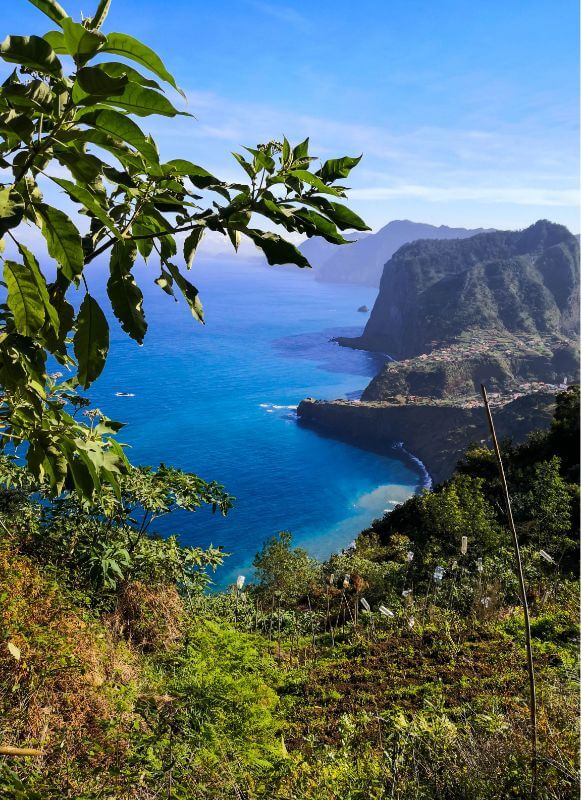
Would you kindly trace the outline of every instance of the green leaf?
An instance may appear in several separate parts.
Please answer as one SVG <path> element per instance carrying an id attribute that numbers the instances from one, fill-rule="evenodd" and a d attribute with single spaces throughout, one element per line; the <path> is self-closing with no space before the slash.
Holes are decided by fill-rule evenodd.
<path id="1" fill-rule="evenodd" d="M 344 157 L 337 159 L 327 160 L 316 174 L 325 182 L 330 182 L 348 177 L 350 172 L 360 161 L 362 156 L 357 157 Z"/>
<path id="2" fill-rule="evenodd" d="M 76 322 L 76 330 L 73 341 L 75 355 L 78 365 L 78 379 L 81 386 L 86 389 L 101 373 L 104 367 L 109 346 L 109 327 L 104 314 L 96 300 L 87 293 L 82 302 Z"/>
<path id="3" fill-rule="evenodd" d="M 127 171 L 120 171 L 112 167 L 107 166 L 103 166 L 102 171 L 103 175 L 111 182 L 125 187 L 133 189 L 137 188 L 137 185 Z"/>
<path id="4" fill-rule="evenodd" d="M 205 188 L 213 184 L 221 184 L 220 180 L 203 168 L 185 159 L 172 159 L 162 166 L 166 167 L 170 167 L 172 174 L 191 177 L 192 181 L 196 179 L 196 186 L 199 188 Z"/>
<path id="5" fill-rule="evenodd" d="M 172 278 L 182 293 L 189 307 L 193 317 L 202 323 L 204 322 L 203 309 L 202 305 L 199 299 L 199 294 L 197 289 L 186 279 L 182 276 L 177 267 L 168 261 L 167 268 Z"/>
<path id="6" fill-rule="evenodd" d="M 42 223 L 42 232 L 47 244 L 48 252 L 59 264 L 65 277 L 71 281 L 76 281 L 83 270 L 84 258 L 80 233 L 67 215 L 59 209 L 45 204 L 40 204 L 36 208 Z"/>
<path id="7" fill-rule="evenodd" d="M 56 0 L 28 0 L 53 21 L 59 24 L 67 15 L 65 11 Z"/>
<path id="8" fill-rule="evenodd" d="M 72 148 L 60 147 L 55 143 L 53 149 L 55 157 L 63 166 L 67 167 L 75 179 L 81 182 L 90 183 L 94 181 L 106 168 L 101 160 L 95 156 Z"/>
<path id="9" fill-rule="evenodd" d="M 349 242 L 337 231 L 335 224 L 316 212 L 309 210 L 303 209 L 295 211 L 295 216 L 303 220 L 307 223 L 307 231 L 310 235 L 320 235 L 328 241 L 337 244 L 345 244 Z M 308 229 L 311 225 L 312 227 L 310 231 Z"/>
<path id="10" fill-rule="evenodd" d="M 154 90 L 147 88 L 135 83 L 129 82 L 125 87 L 122 93 L 109 98 L 108 102 L 138 116 L 147 116 L 155 114 L 171 117 L 178 115 L 185 115 L 184 112 L 179 112 L 170 102 L 165 96 Z"/>
<path id="11" fill-rule="evenodd" d="M 270 265 L 281 264 L 295 264 L 301 267 L 310 268 L 310 264 L 303 254 L 293 245 L 277 234 L 270 232 L 265 232 L 255 229 L 247 229 L 244 233 L 254 242 L 257 247 L 263 251 Z"/>
<path id="12" fill-rule="evenodd" d="M 170 296 L 175 297 L 173 289 L 173 279 L 171 275 L 162 267 L 160 276 L 154 281 L 164 292 Z"/>
<path id="13" fill-rule="evenodd" d="M 286 137 L 283 138 L 282 159 L 282 164 L 283 168 L 288 167 L 288 163 L 290 159 L 291 151 L 290 145 Z"/>
<path id="14" fill-rule="evenodd" d="M 73 325 L 75 313 L 73 307 L 66 299 L 65 295 L 67 286 L 64 280 L 65 286 L 62 285 L 63 281 L 61 276 L 57 280 L 48 287 L 50 301 L 52 306 L 57 312 L 59 322 L 58 335 L 51 342 L 50 331 L 45 332 L 51 351 L 58 356 L 66 358 L 67 354 L 64 342 L 66 337 Z"/>
<path id="15" fill-rule="evenodd" d="M 7 303 L 13 315 L 16 329 L 22 336 L 34 337 L 42 327 L 45 319 L 45 310 L 42 302 L 39 298 L 37 284 L 28 266 L 14 261 L 5 260 L 3 274 L 7 289 Z"/>
<path id="16" fill-rule="evenodd" d="M 48 84 L 43 81 L 37 79 L 25 84 L 10 83 L 10 85 L 3 88 L 3 94 L 11 106 L 27 109 L 28 114 L 30 109 L 35 109 L 50 115 L 53 109 L 53 105 L 55 97 Z"/>
<path id="17" fill-rule="evenodd" d="M 289 177 L 298 178 L 301 182 L 306 183 L 314 188 L 319 192 L 336 196 L 342 196 L 343 192 L 335 188 L 327 186 L 320 178 L 306 170 L 296 169 L 298 170 L 292 170 L 287 173 Z"/>
<path id="18" fill-rule="evenodd" d="M 309 136 L 304 141 L 296 146 L 293 150 L 293 162 L 303 160 L 308 158 Z"/>
<path id="19" fill-rule="evenodd" d="M 9 230 L 19 225 L 23 217 L 25 206 L 22 196 L 12 187 L 8 186 L 0 190 L 0 236 L 2 236 Z"/>
<path id="20" fill-rule="evenodd" d="M 49 31 L 42 36 L 49 44 L 55 53 L 60 54 L 68 54 L 68 51 L 65 42 L 64 34 L 60 31 Z"/>
<path id="21" fill-rule="evenodd" d="M 39 72 L 57 77 L 62 77 L 62 67 L 60 62 L 49 43 L 41 37 L 35 36 L 8 36 L 0 45 L 0 57 L 8 62 L 15 63 L 31 68 Z"/>
<path id="22" fill-rule="evenodd" d="M 235 152 L 231 152 L 234 157 L 243 168 L 250 178 L 253 179 L 256 177 L 257 172 L 254 166 L 247 161 L 241 154 Z"/>
<path id="23" fill-rule="evenodd" d="M 190 269 L 192 265 L 196 250 L 203 236 L 205 229 L 203 225 L 198 227 L 194 228 L 185 240 L 183 248 L 184 256 L 188 269 Z"/>
<path id="24" fill-rule="evenodd" d="M 43 305 L 45 312 L 45 319 L 51 326 L 55 335 L 58 336 L 60 324 L 59 316 L 57 310 L 53 306 L 50 300 L 46 281 L 40 270 L 39 264 L 34 256 L 23 244 L 19 243 L 18 247 L 27 268 L 36 285 L 38 295 Z"/>
<path id="25" fill-rule="evenodd" d="M 73 21 L 70 17 L 66 17 L 61 23 L 64 34 L 64 39 L 68 53 L 72 56 L 80 63 L 84 63 L 102 49 L 107 40 L 105 36 L 99 32 L 87 30 L 84 26 Z"/>
<path id="26" fill-rule="evenodd" d="M 64 487 L 67 474 L 67 460 L 62 446 L 56 446 L 54 441 L 43 432 L 40 439 L 36 437 L 31 439 L 26 456 L 27 466 L 30 472 L 41 482 L 47 479 L 53 492 L 60 493 Z"/>
<path id="27" fill-rule="evenodd" d="M 122 238 L 112 219 L 108 215 L 104 208 L 98 202 L 94 195 L 88 190 L 78 184 L 75 184 L 70 181 L 50 176 L 52 181 L 59 185 L 69 194 L 71 198 L 82 204 L 89 211 L 118 238 Z"/>
<path id="28" fill-rule="evenodd" d="M 143 132 L 135 122 L 119 112 L 114 110 L 103 110 L 85 114 L 78 120 L 112 137 L 126 142 L 137 150 L 148 160 L 158 164 L 159 158 L 156 149 L 148 140 Z"/>
<path id="29" fill-rule="evenodd" d="M 148 258 L 153 248 L 154 240 L 150 235 L 157 231 L 157 227 L 151 227 L 147 225 L 142 221 L 138 220 L 132 224 L 132 235 L 135 237 L 143 237 L 147 236 L 152 238 L 136 238 L 135 242 L 139 252 L 144 259 Z"/>
<path id="30" fill-rule="evenodd" d="M 363 231 L 367 230 L 371 230 L 363 220 L 349 208 L 341 204 L 334 202 L 330 202 L 331 209 L 325 212 L 341 230 L 351 229 Z"/>
<path id="31" fill-rule="evenodd" d="M 254 156 L 253 165 L 254 170 L 257 171 L 264 169 L 270 173 L 274 172 L 275 166 L 275 162 L 272 157 L 262 150 L 254 148 L 245 147 L 245 149 Z"/>
<path id="32" fill-rule="evenodd" d="M 147 329 L 147 325 L 142 307 L 143 297 L 141 290 L 137 285 L 131 272 L 136 255 L 136 247 L 132 242 L 118 241 L 112 248 L 110 263 L 110 277 L 107 284 L 107 292 L 111 302 L 113 311 L 120 323 L 123 330 L 141 345 Z"/>
<path id="33" fill-rule="evenodd" d="M 75 451 L 72 444 L 67 450 L 67 464 L 76 490 L 80 496 L 89 500 L 93 498 L 96 487 L 93 477 L 84 459 L 79 458 L 80 454 Z"/>
<path id="34" fill-rule="evenodd" d="M 116 32 L 107 34 L 107 42 L 102 51 L 113 53 L 134 61 L 145 67 L 172 86 L 185 97 L 184 93 L 177 85 L 173 76 L 169 73 L 156 53 L 140 41 L 128 35 Z"/>
<path id="35" fill-rule="evenodd" d="M 88 95 L 100 97 L 107 97 L 111 95 L 118 95 L 122 93 L 124 88 L 128 82 L 127 76 L 111 77 L 99 66 L 81 68 L 77 73 L 76 82 L 82 91 Z"/>
<path id="36" fill-rule="evenodd" d="M 125 75 L 130 82 L 161 90 L 161 87 L 155 80 L 147 78 L 133 68 L 121 62 L 102 62 L 98 66 L 107 73 L 111 77 L 120 77 Z"/>
<path id="37" fill-rule="evenodd" d="M 20 114 L 11 109 L 8 113 L 0 115 L 0 131 L 4 131 L 16 135 L 21 141 L 30 142 L 33 133 L 35 129 L 34 123 L 30 118 L 30 114 Z"/>

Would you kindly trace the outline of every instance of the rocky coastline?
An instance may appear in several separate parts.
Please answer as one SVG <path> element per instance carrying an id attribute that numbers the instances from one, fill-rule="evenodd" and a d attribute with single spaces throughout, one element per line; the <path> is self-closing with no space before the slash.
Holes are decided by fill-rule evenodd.
<path id="1" fill-rule="evenodd" d="M 483 408 L 469 407 L 451 402 L 348 401 L 344 400 L 324 401 L 307 398 L 301 402 L 297 410 L 299 422 L 330 436 L 383 455 L 395 455 L 399 450 L 404 458 L 416 459 L 424 465 L 434 484 L 448 479 L 461 456 L 471 443 L 488 443 L 488 434 Z M 529 394 L 498 407 L 495 411 L 495 425 L 500 438 L 509 437 L 516 443 L 523 442 L 531 430 L 548 427 L 555 405 L 555 391 L 542 391 Z"/>
<path id="2" fill-rule="evenodd" d="M 384 267 L 379 293 L 363 333 L 357 338 L 337 338 L 341 346 L 389 354 L 384 365 L 363 392 L 360 401 L 303 401 L 296 410 L 300 421 L 334 437 L 383 454 L 397 452 L 396 442 L 426 466 L 435 484 L 449 478 L 469 444 L 489 441 L 479 390 L 484 382 L 494 403 L 495 422 L 499 436 L 521 443 L 531 431 L 550 425 L 556 393 L 579 380 L 579 355 L 578 351 L 579 243 L 565 227 L 541 220 L 525 230 L 484 232 L 468 238 L 441 240 L 420 240 L 400 247 Z"/>

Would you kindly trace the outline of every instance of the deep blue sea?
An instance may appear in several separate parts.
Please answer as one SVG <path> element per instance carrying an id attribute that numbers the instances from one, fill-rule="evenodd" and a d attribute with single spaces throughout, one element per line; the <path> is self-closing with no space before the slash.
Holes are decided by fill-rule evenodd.
<path id="1" fill-rule="evenodd" d="M 156 531 L 178 534 L 184 544 L 219 545 L 232 554 L 216 576 L 217 585 L 225 585 L 241 573 L 250 576 L 252 559 L 266 538 L 282 530 L 292 531 L 294 542 L 320 558 L 348 545 L 369 522 L 415 491 L 423 476 L 398 458 L 383 457 L 328 438 L 297 424 L 295 406 L 306 396 L 325 398 L 356 397 L 384 362 L 380 356 L 342 348 L 328 340 L 337 334 L 359 334 L 368 316 L 356 311 L 362 304 L 372 308 L 376 290 L 318 283 L 308 271 L 270 268 L 234 262 L 222 264 L 199 261 L 190 276 L 200 290 L 206 317 L 205 327 L 193 321 L 185 302 L 176 303 L 153 284 L 155 270 L 141 267 L 137 276 L 145 291 L 145 307 L 149 328 L 143 347 L 139 347 L 114 324 L 107 368 L 91 390 L 91 398 L 109 417 L 126 423 L 120 438 L 131 446 L 128 454 L 133 463 L 153 465 L 165 462 L 222 483 L 237 501 L 226 519 L 205 509 L 194 513 L 171 515 L 158 521 Z M 105 293 L 93 274 L 91 289 L 98 297 Z M 133 393 L 133 397 L 115 396 L 119 391 Z"/>

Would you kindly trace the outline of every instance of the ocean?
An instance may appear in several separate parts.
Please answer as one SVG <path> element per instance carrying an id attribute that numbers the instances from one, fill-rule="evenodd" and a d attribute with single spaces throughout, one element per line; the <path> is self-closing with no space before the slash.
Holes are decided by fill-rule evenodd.
<path id="1" fill-rule="evenodd" d="M 330 341 L 334 335 L 358 335 L 368 316 L 356 310 L 364 304 L 371 308 L 377 291 L 369 288 L 317 283 L 309 270 L 268 268 L 255 264 L 206 260 L 195 265 L 189 277 L 198 286 L 207 318 L 204 327 L 192 319 L 185 302 L 176 303 L 153 284 L 155 268 L 139 267 L 136 274 L 146 296 L 144 305 L 150 329 L 141 348 L 112 323 L 110 354 L 105 371 L 89 391 L 93 402 L 109 416 L 126 424 L 119 437 L 131 447 L 127 452 L 132 463 L 156 466 L 162 461 L 222 483 L 237 500 L 225 519 L 207 509 L 161 517 L 152 528 L 161 534 L 178 534 L 182 543 L 202 546 L 221 545 L 230 555 L 213 579 L 222 588 L 241 574 L 251 577 L 252 559 L 267 538 L 284 529 L 293 533 L 293 542 L 320 559 L 347 545 L 374 519 L 415 492 L 424 479 L 421 471 L 395 457 L 381 456 L 332 439 L 298 424 L 295 407 L 307 395 L 323 399 L 356 398 L 383 363 L 383 356 L 342 348 Z M 99 298 L 104 296 L 103 274 L 92 274 L 91 291 Z"/>

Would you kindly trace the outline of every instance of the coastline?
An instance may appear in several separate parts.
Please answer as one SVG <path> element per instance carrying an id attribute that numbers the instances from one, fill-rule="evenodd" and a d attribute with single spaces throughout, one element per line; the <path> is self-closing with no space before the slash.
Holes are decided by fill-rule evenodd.
<path id="1" fill-rule="evenodd" d="M 300 403 L 296 413 L 300 423 L 338 439 L 382 455 L 393 455 L 397 450 L 415 465 L 416 470 L 421 467 L 434 485 L 448 479 L 465 451 L 473 443 L 488 444 L 488 435 L 484 413 L 480 407 L 469 408 L 461 405 L 430 403 L 403 403 L 368 401 L 321 401 L 308 398 Z M 498 434 L 501 439 L 510 435 L 515 443 L 523 442 L 532 430 L 546 427 L 550 422 L 555 400 L 554 393 L 537 392 L 517 399 L 496 410 L 495 421 Z"/>

